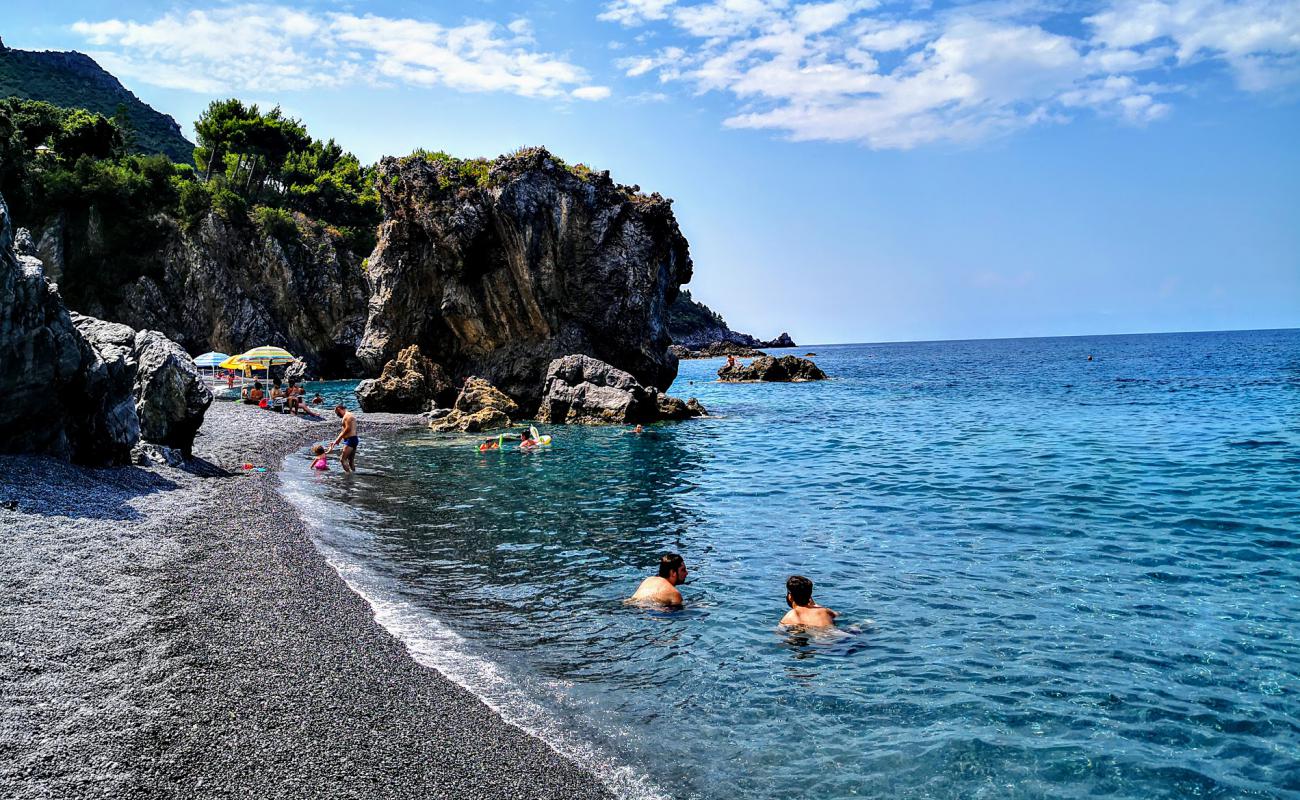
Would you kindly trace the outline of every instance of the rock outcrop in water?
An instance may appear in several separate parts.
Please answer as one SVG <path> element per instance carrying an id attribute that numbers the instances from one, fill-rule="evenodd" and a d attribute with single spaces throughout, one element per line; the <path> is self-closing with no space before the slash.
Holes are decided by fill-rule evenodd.
<path id="1" fill-rule="evenodd" d="M 752 335 L 732 330 L 721 315 L 715 312 L 706 305 L 693 299 L 688 290 L 683 290 L 669 308 L 669 318 L 670 334 L 674 343 L 690 351 L 701 351 L 711 346 L 718 346 L 728 343 L 753 349 L 760 348 L 780 348 L 796 346 L 788 333 L 783 332 L 776 339 L 765 341 L 756 338 Z"/>
<path id="2" fill-rule="evenodd" d="M 570 355 L 552 361 L 548 368 L 543 395 L 537 414 L 538 420 L 545 423 L 608 424 L 650 423 L 664 419 L 685 419 L 705 414 L 703 407 L 694 398 L 688 403 L 660 393 L 656 388 L 643 386 L 630 374 L 586 355 Z"/>
<path id="3" fill-rule="evenodd" d="M 721 382 L 800 382 L 822 380 L 827 378 L 826 374 L 812 361 L 794 356 L 784 356 L 780 357 L 765 356 L 755 359 L 748 365 L 738 363 L 734 367 L 724 366 L 716 372 Z"/>
<path id="4" fill-rule="evenodd" d="M 368 270 L 374 289 L 360 355 L 374 369 L 412 343 L 456 377 L 469 374 L 483 376 L 528 408 L 536 407 L 548 362 L 567 353 L 586 352 L 630 373 L 645 386 L 667 387 L 676 375 L 677 359 L 669 354 L 665 309 L 692 274 L 687 243 L 678 228 L 669 200 L 615 184 L 608 175 L 568 167 L 542 149 L 529 149 L 484 165 L 485 175 L 471 183 L 455 165 L 435 158 L 384 158 L 377 172 L 385 219 Z"/>
<path id="5" fill-rule="evenodd" d="M 485 380 L 471 376 L 465 382 L 449 414 L 433 422 L 429 427 L 436 432 L 474 432 L 510 426 L 515 418 L 521 416 L 520 407 L 509 397 Z"/>
<path id="6" fill-rule="evenodd" d="M 419 413 L 437 405 L 448 405 L 456 396 L 456 390 L 441 367 L 423 355 L 417 345 L 412 345 L 399 353 L 397 357 L 385 365 L 379 378 L 362 381 L 355 390 L 362 410 L 369 412 Z"/>

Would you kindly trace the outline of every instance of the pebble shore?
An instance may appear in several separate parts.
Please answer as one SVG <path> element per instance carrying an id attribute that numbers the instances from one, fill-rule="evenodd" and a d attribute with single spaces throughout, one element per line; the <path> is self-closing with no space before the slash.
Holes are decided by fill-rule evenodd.
<path id="1" fill-rule="evenodd" d="M 309 421 L 223 401 L 212 406 L 195 445 L 195 459 L 182 468 L 159 466 L 90 470 L 40 457 L 0 456 L 0 737 L 0 798 L 594 798 L 611 796 L 595 776 L 502 719 L 466 690 L 412 660 L 402 644 L 375 623 L 370 607 L 350 590 L 314 548 L 297 511 L 278 494 L 276 470 L 285 455 L 338 432 L 334 416 Z M 423 423 L 419 417 L 359 415 L 362 467 L 366 433 Z M 244 462 L 267 467 L 267 472 L 244 473 Z"/>

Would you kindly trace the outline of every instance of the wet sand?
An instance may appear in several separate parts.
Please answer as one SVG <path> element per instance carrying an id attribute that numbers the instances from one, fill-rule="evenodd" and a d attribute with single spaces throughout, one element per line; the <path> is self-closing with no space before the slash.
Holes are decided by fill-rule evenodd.
<path id="1" fill-rule="evenodd" d="M 297 510 L 279 496 L 275 471 L 285 454 L 336 434 L 337 419 L 303 420 L 220 401 L 209 412 L 189 465 L 89 470 L 43 458 L 0 456 L 0 758 L 0 796 L 11 798 L 91 797 L 570 798 L 610 796 L 593 775 L 499 717 L 470 693 L 412 660 L 402 645 L 374 622 L 370 607 L 349 589 L 311 544 Z M 423 424 L 419 417 L 361 416 L 358 464 L 364 469 L 366 434 L 382 428 Z M 240 467 L 247 460 L 269 471 L 247 474 Z"/>

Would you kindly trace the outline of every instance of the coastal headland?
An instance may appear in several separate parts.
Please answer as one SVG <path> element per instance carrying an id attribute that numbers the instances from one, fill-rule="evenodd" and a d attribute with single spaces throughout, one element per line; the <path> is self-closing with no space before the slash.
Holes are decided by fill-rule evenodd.
<path id="1" fill-rule="evenodd" d="M 300 514 L 277 491 L 276 469 L 286 455 L 314 439 L 333 438 L 336 419 L 305 420 L 228 402 L 209 408 L 187 465 L 88 469 L 44 456 L 0 456 L 0 557 L 7 566 L 0 624 L 6 632 L 0 669 L 4 724 L 0 729 L 0 795 L 10 798 L 63 797 L 377 797 L 590 798 L 610 796 L 596 777 L 498 716 L 472 694 L 414 661 L 402 644 L 378 625 L 364 599 L 353 593 L 312 545 Z M 421 417 L 363 415 L 361 434 L 425 423 Z M 244 471 L 245 462 L 268 469 Z"/>

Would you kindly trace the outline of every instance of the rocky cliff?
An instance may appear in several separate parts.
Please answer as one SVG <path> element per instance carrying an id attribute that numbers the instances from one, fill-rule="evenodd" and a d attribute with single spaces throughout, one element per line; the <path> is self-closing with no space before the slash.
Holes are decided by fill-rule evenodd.
<path id="1" fill-rule="evenodd" d="M 484 377 L 532 410 L 537 406 L 547 366 L 554 357 L 583 352 L 626 371 L 647 386 L 666 388 L 677 374 L 677 360 L 668 351 L 667 308 L 692 272 L 687 242 L 679 230 L 668 199 L 614 183 L 607 174 L 568 166 L 541 148 L 524 150 L 491 162 L 461 162 L 441 157 L 385 158 L 379 166 L 379 187 L 385 218 L 367 268 L 373 289 L 360 355 L 373 372 L 411 343 L 457 378 L 471 374 Z"/>
<path id="2" fill-rule="evenodd" d="M 187 453 L 212 397 L 185 352 L 156 332 L 137 333 L 128 327 L 70 315 L 55 286 L 47 281 L 28 235 L 14 236 L 7 206 L 0 196 L 0 396 L 0 452 L 46 453 L 95 465 L 126 462 L 140 438 Z"/>
<path id="3" fill-rule="evenodd" d="M 234 354 L 264 344 L 278 345 L 306 358 L 311 374 L 329 377 L 350 377 L 362 372 L 355 352 L 364 327 L 368 290 L 361 262 L 328 227 L 295 214 L 292 226 L 270 228 L 245 220 L 230 222 L 211 212 L 189 231 L 166 216 L 156 219 L 157 234 L 137 248 L 129 265 L 115 264 L 104 243 L 94 208 L 84 213 L 64 212 L 55 215 L 36 231 L 39 252 L 51 277 L 61 282 L 69 304 L 87 314 L 140 329 L 156 329 L 194 354 L 212 349 Z"/>

